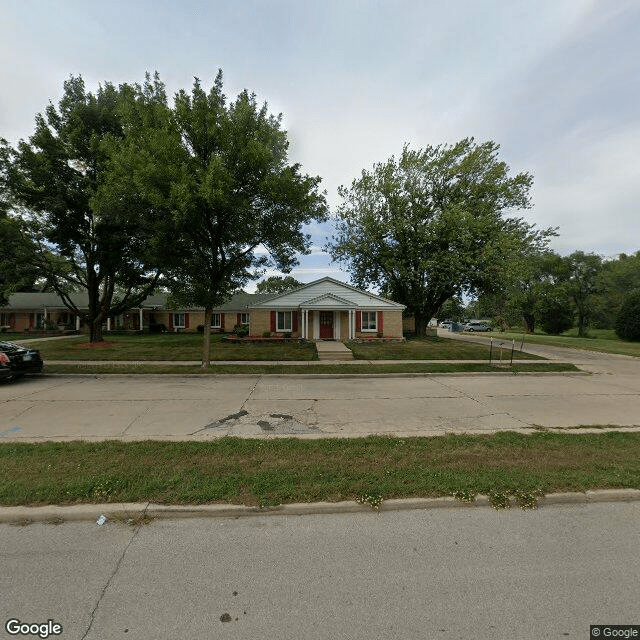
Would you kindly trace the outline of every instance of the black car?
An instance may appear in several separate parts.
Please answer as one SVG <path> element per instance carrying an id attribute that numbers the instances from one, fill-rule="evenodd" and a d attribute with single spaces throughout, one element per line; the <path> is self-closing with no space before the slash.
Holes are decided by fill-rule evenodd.
<path id="1" fill-rule="evenodd" d="M 43 369 L 43 362 L 38 350 L 20 346 L 9 342 L 0 342 L 0 380 L 9 382 L 25 374 L 37 373 L 41 373 Z"/>

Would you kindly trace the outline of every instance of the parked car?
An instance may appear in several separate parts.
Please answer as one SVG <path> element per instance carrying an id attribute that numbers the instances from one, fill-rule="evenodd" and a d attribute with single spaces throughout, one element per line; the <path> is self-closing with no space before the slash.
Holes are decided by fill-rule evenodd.
<path id="1" fill-rule="evenodd" d="M 463 326 L 463 331 L 470 332 L 486 332 L 492 330 L 491 326 L 487 323 L 482 321 L 470 321 Z"/>
<path id="2" fill-rule="evenodd" d="M 450 329 L 452 322 L 450 321 L 444 321 L 439 324 L 440 329 L 441 328 Z"/>
<path id="3" fill-rule="evenodd" d="M 8 342 L 0 342 L 0 380 L 10 382 L 23 375 L 35 373 L 41 373 L 43 369 L 43 362 L 38 350 L 24 347 Z"/>

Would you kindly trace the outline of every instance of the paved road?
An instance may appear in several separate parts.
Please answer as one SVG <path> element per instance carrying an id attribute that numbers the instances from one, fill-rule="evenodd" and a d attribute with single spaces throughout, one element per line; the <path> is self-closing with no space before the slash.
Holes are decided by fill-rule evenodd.
<path id="1" fill-rule="evenodd" d="M 17 618 L 24 622 L 43 622 L 50 618 L 64 626 L 62 638 L 96 640 L 123 638 L 158 640 L 225 638 L 241 639 L 276 638 L 283 640 L 399 638 L 505 640 L 588 639 L 590 624 L 640 624 L 637 589 L 640 572 L 640 503 L 600 504 L 577 506 L 549 506 L 534 512 L 502 511 L 480 508 L 311 516 L 267 516 L 159 521 L 137 528 L 111 522 L 101 527 L 89 523 L 35 524 L 25 527 L 0 526 L 4 552 L 0 577 L 0 621 Z M 230 622 L 220 621 L 228 613 Z M 0 637 L 11 637 L 2 629 Z"/>
<path id="2" fill-rule="evenodd" d="M 537 425 L 550 428 L 610 424 L 640 429 L 640 359 L 533 345 L 528 349 L 555 359 L 575 362 L 593 375 L 451 375 L 371 377 L 283 376 L 260 375 L 208 376 L 169 375 L 129 376 L 107 375 L 77 376 L 54 376 L 24 379 L 13 385 L 0 385 L 0 441 L 57 439 L 190 439 L 205 440 L 226 435 L 270 437 L 293 434 L 301 437 L 354 436 L 370 434 L 430 435 L 448 432 L 489 432 L 502 429 L 528 430 Z"/>

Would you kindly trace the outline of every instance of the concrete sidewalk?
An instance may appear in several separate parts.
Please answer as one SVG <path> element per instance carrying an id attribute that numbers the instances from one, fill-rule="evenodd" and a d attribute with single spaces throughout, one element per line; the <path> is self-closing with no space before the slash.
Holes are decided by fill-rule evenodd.
<path id="1" fill-rule="evenodd" d="M 270 365 L 314 366 L 332 364 L 351 365 L 366 364 L 370 365 L 409 364 L 489 364 L 488 360 L 387 360 L 328 360 L 324 359 L 311 361 L 265 361 L 256 360 L 250 361 L 211 361 L 211 367 L 223 365 L 251 366 Z M 44 365 L 100 365 L 107 366 L 126 365 L 139 366 L 143 365 L 158 366 L 200 366 L 202 361 L 171 361 L 149 360 L 128 361 L 106 360 L 46 360 Z M 520 359 L 514 359 L 513 364 L 523 364 L 542 363 L 542 360 Z"/>

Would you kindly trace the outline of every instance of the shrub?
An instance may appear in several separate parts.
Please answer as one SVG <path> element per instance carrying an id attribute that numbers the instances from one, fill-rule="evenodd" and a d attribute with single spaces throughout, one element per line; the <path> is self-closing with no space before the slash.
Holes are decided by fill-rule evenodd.
<path id="1" fill-rule="evenodd" d="M 640 289 L 634 289 L 626 295 L 616 317 L 615 328 L 616 335 L 623 340 L 630 341 L 640 341 Z"/>
<path id="2" fill-rule="evenodd" d="M 269 331 L 264 331 L 262 335 L 263 338 L 270 338 L 271 336 L 271 332 Z"/>
<path id="3" fill-rule="evenodd" d="M 197 332 L 203 334 L 204 332 L 204 325 L 198 325 L 197 328 Z"/>
<path id="4" fill-rule="evenodd" d="M 161 333 L 166 332 L 166 327 L 164 324 L 160 323 L 153 323 L 149 325 L 149 332 L 152 333 Z"/>
<path id="5" fill-rule="evenodd" d="M 236 324 L 234 327 L 233 332 L 236 336 L 241 337 L 246 337 L 249 333 L 249 326 L 245 324 Z"/>

